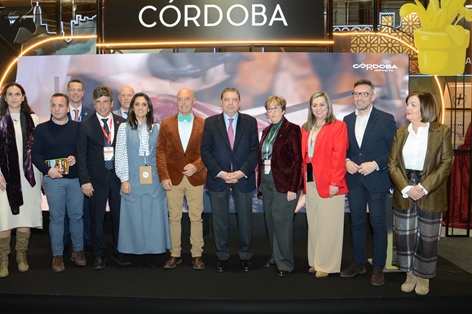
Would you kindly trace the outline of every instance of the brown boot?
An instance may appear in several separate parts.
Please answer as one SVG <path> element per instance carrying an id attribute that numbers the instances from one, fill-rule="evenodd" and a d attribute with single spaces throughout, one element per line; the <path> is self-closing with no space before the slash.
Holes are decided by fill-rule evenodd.
<path id="1" fill-rule="evenodd" d="M 55 272 L 61 272 L 65 270 L 65 268 L 63 260 L 63 256 L 62 255 L 60 256 L 55 256 L 53 257 L 52 266 L 52 270 Z"/>
<path id="2" fill-rule="evenodd" d="M 29 268 L 26 257 L 26 252 L 28 249 L 29 240 L 31 232 L 19 232 L 17 229 L 16 234 L 16 247 L 17 255 L 16 259 L 18 264 L 18 270 L 21 272 L 26 272 Z"/>
<path id="3" fill-rule="evenodd" d="M 10 236 L 6 238 L 0 238 L 0 278 L 6 277 L 9 275 L 8 268 L 8 256 L 11 250 L 10 249 L 10 241 L 11 237 Z"/>

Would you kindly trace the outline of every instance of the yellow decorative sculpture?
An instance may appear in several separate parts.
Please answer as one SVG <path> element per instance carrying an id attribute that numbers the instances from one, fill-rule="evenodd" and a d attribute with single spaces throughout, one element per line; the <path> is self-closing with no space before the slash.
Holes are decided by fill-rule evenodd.
<path id="1" fill-rule="evenodd" d="M 415 44 L 418 49 L 419 73 L 426 74 L 448 76 L 458 75 L 463 74 L 465 66 L 466 53 L 470 40 L 470 31 L 457 24 L 463 17 L 468 21 L 472 21 L 472 12 L 464 5 L 467 0 L 441 0 L 441 7 L 438 0 L 430 0 L 427 10 L 418 0 L 414 0 L 416 4 L 409 3 L 402 6 L 400 10 L 400 16 L 403 18 L 412 13 L 417 13 L 423 27 L 414 31 L 414 38 Z"/>

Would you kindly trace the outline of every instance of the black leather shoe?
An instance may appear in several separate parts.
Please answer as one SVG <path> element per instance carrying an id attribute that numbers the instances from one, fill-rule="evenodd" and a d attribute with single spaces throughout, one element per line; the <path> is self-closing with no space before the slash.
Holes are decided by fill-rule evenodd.
<path id="1" fill-rule="evenodd" d="M 243 271 L 247 272 L 251 270 L 252 266 L 251 262 L 249 261 L 251 260 L 242 260 L 241 263 L 241 267 Z"/>
<path id="2" fill-rule="evenodd" d="M 99 257 L 95 259 L 93 266 L 94 270 L 100 270 L 105 268 L 105 265 L 106 261 L 105 257 Z"/>
<path id="3" fill-rule="evenodd" d="M 127 266 L 131 264 L 131 262 L 126 259 L 125 255 L 121 253 L 117 253 L 112 255 L 112 260 L 116 262 L 118 265 L 123 266 Z"/>
<path id="4" fill-rule="evenodd" d="M 218 272 L 222 272 L 226 269 L 228 262 L 228 260 L 218 260 L 216 267 Z"/>

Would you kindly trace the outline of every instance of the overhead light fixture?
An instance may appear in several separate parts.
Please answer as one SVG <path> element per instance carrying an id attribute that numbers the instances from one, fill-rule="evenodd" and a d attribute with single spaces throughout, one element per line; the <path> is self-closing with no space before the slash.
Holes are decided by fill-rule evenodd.
<path id="1" fill-rule="evenodd" d="M 126 48 L 130 47 L 134 48 L 139 47 L 160 47 L 158 48 L 167 47 L 213 47 L 242 46 L 284 46 L 317 46 L 334 45 L 334 40 L 285 40 L 287 41 L 280 40 L 275 41 L 174 41 L 164 42 L 166 41 L 158 42 L 107 42 L 97 43 L 96 47 L 107 49 Z"/>
<path id="2" fill-rule="evenodd" d="M 21 52 L 8 66 L 2 76 L 0 80 L 0 87 L 3 86 L 4 81 L 6 77 L 9 73 L 14 65 L 17 63 L 18 59 L 33 49 L 42 45 L 49 42 L 59 40 L 63 40 L 84 39 L 92 39 L 98 37 L 95 35 L 78 35 L 68 38 L 61 36 L 49 37 L 34 44 L 30 46 L 26 49 Z"/>

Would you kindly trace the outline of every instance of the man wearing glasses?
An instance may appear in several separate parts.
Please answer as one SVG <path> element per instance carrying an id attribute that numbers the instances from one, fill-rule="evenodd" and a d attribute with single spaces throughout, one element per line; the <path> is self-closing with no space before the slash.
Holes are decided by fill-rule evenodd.
<path id="1" fill-rule="evenodd" d="M 383 272 L 386 261 L 387 239 L 387 231 L 385 215 L 386 200 L 391 184 L 387 170 L 387 166 L 393 137 L 396 131 L 396 125 L 393 115 L 376 109 L 372 104 L 376 97 L 374 86 L 369 80 L 361 79 L 354 84 L 353 98 L 356 107 L 355 111 L 344 118 L 348 130 L 349 146 L 346 156 L 346 166 L 347 172 L 346 179 L 349 190 L 348 196 L 351 218 L 351 233 L 353 249 L 353 260 L 349 266 L 341 272 L 340 277 L 350 278 L 366 272 L 365 264 L 366 256 L 366 223 L 367 217 L 366 212 L 368 203 L 370 220 L 373 230 L 373 240 L 374 250 L 372 262 L 373 268 L 371 284 L 378 287 L 385 283 Z"/>

